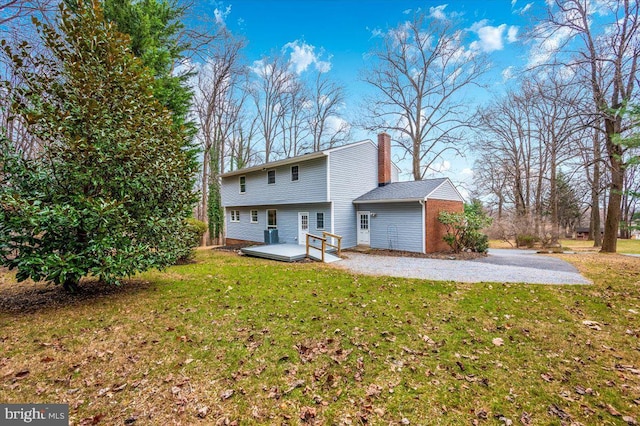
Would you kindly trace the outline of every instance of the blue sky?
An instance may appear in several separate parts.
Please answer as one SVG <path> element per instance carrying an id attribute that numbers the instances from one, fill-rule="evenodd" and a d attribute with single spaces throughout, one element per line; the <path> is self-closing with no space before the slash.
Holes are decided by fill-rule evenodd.
<path id="1" fill-rule="evenodd" d="M 417 9 L 438 18 L 456 19 L 468 32 L 470 47 L 487 52 L 492 63 L 492 70 L 486 77 L 487 90 L 473 91 L 470 102 L 479 104 L 501 93 L 510 82 L 515 81 L 521 69 L 535 60 L 524 38 L 527 29 L 536 23 L 535 15 L 544 12 L 545 1 L 505 0 L 423 1 L 411 0 L 309 0 L 305 1 L 283 0 L 231 0 L 226 2 L 214 1 L 211 6 L 219 23 L 226 26 L 234 33 L 244 35 L 249 43 L 245 52 L 248 61 L 252 62 L 275 51 L 284 51 L 302 73 L 317 67 L 328 69 L 331 76 L 347 87 L 347 98 L 344 110 L 348 119 L 356 114 L 363 95 L 370 88 L 359 80 L 359 74 L 366 65 L 366 54 L 375 44 L 375 35 L 408 20 Z M 473 158 L 448 158 L 444 173 L 459 180 L 470 174 Z M 354 140 L 376 137 L 354 130 Z"/>

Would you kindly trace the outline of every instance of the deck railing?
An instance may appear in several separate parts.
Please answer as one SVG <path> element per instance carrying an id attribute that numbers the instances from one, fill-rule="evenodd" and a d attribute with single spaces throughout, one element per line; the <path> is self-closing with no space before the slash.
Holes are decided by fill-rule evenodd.
<path id="1" fill-rule="evenodd" d="M 335 248 L 337 251 L 337 255 L 340 256 L 341 252 L 341 243 L 342 237 L 338 235 L 327 232 L 323 232 L 323 236 L 318 236 L 311 234 L 306 234 L 306 256 L 309 257 L 310 248 L 314 248 L 321 251 L 321 260 L 324 264 L 325 260 L 325 253 L 328 248 Z M 315 242 L 317 241 L 321 242 L 321 246 L 319 247 L 312 244 L 311 241 Z M 335 239 L 337 243 L 333 245 L 332 241 Z"/>

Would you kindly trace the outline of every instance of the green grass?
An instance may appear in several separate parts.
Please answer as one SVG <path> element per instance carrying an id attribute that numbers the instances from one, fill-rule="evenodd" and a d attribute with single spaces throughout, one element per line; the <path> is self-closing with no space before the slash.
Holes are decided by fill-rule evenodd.
<path id="1" fill-rule="evenodd" d="M 560 242 L 562 246 L 567 249 L 581 251 L 599 251 L 599 248 L 594 248 L 593 241 L 568 239 L 562 239 Z M 617 253 L 634 254 L 640 254 L 640 240 L 624 239 L 617 239 Z M 490 240 L 490 248 L 515 248 L 515 243 L 511 241 L 511 244 L 502 240 Z"/>
<path id="2" fill-rule="evenodd" d="M 286 264 L 200 250 L 196 263 L 141 275 L 120 288 L 106 288 L 89 282 L 80 296 L 69 296 L 42 284 L 14 284 L 11 274 L 0 275 L 0 343 L 0 402 L 69 402 L 73 424 L 98 420 L 106 424 L 119 424 L 136 417 L 136 424 L 211 424 L 237 421 L 241 424 L 296 424 L 303 421 L 319 424 L 400 424 L 404 418 L 414 424 L 502 424 L 500 416 L 519 424 L 624 424 L 623 415 L 640 420 L 640 260 L 616 255 L 564 255 L 596 283 L 592 286 L 552 286 L 493 283 L 467 284 L 355 275 L 316 263 Z M 597 327 L 584 325 L 584 320 L 597 321 Z M 492 343 L 498 337 L 504 345 Z"/>

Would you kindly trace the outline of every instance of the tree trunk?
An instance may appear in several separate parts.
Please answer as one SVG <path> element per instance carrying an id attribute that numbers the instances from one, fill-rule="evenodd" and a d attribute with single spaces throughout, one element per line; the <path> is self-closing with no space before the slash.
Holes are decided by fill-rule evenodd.
<path id="1" fill-rule="evenodd" d="M 621 210 L 622 194 L 624 187 L 624 175 L 625 167 L 623 161 L 623 150 L 621 145 L 614 143 L 612 139 L 613 135 L 619 133 L 621 121 L 619 117 L 605 119 L 606 137 L 606 146 L 611 167 L 611 180 L 608 205 L 601 251 L 607 253 L 615 253 L 617 249 L 617 241 Z"/>
<path id="2" fill-rule="evenodd" d="M 600 213 L 600 188 L 601 172 L 600 168 L 601 164 L 601 155 L 600 138 L 597 132 L 594 135 L 594 148 L 593 179 L 591 189 L 591 194 L 592 204 L 590 220 L 590 237 L 594 242 L 594 247 L 601 247 L 602 243 L 602 236 L 600 230 L 601 226 Z"/>

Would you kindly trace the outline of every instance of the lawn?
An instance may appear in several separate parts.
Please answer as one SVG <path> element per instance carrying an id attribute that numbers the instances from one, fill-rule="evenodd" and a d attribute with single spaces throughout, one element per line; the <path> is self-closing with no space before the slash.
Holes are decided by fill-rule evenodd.
<path id="1" fill-rule="evenodd" d="M 640 419 L 640 259 L 618 255 L 581 254 L 564 256 L 596 283 L 592 286 L 554 286 L 493 283 L 465 284 L 355 275 L 317 263 L 286 264 L 237 256 L 232 253 L 199 250 L 196 263 L 141 275 L 119 287 L 105 287 L 92 282 L 84 283 L 82 293 L 72 296 L 45 284 L 16 284 L 9 273 L 0 274 L 0 402 L 70 403 L 72 424 L 330 424 L 541 424 L 627 424 Z"/>

